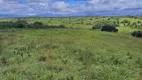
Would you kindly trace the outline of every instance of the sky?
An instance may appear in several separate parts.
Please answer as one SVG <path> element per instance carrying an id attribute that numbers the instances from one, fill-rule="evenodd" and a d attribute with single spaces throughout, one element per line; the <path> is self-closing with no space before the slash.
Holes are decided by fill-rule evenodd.
<path id="1" fill-rule="evenodd" d="M 36 16 L 54 17 L 59 16 L 115 16 L 132 15 L 142 15 L 142 0 L 0 0 L 0 17 L 19 17 Z"/>

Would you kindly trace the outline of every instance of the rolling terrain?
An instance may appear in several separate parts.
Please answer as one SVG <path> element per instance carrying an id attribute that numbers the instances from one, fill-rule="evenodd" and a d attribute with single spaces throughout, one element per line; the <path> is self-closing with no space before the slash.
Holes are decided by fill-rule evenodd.
<path id="1" fill-rule="evenodd" d="M 142 17 L 68 17 L 62 18 L 22 18 L 22 20 L 26 20 L 28 23 L 32 23 L 36 21 L 42 22 L 43 24 L 50 25 L 63 25 L 67 28 L 59 29 L 61 28 L 45 29 L 38 29 L 18 28 L 0 29 L 0 80 L 142 80 L 142 38 L 133 37 L 131 34 L 134 31 L 142 29 Z M 112 32 L 103 32 L 100 30 L 92 30 L 92 27 L 96 24 L 101 22 L 106 21 L 111 22 L 118 25 L 116 29 L 120 30 L 116 33 Z M 16 18 L 9 18 L 5 19 L 0 19 L 0 21 L 14 21 L 19 20 Z"/>

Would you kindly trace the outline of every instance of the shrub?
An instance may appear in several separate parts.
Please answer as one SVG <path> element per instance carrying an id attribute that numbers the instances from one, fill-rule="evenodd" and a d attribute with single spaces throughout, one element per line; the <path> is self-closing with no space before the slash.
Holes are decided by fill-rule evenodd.
<path id="1" fill-rule="evenodd" d="M 135 32 L 131 33 L 132 36 L 142 38 L 142 31 L 133 31 Z"/>
<path id="2" fill-rule="evenodd" d="M 16 25 L 15 24 L 14 22 L 10 22 L 2 21 L 4 22 L 0 22 L 0 28 L 12 28 Z"/>
<path id="3" fill-rule="evenodd" d="M 6 64 L 7 64 L 6 58 L 4 57 L 2 58 L 1 59 L 1 63 L 5 65 Z"/>
<path id="4" fill-rule="evenodd" d="M 100 29 L 102 28 L 102 24 L 97 24 L 92 27 L 93 30 Z"/>
<path id="5" fill-rule="evenodd" d="M 18 20 L 20 21 L 16 21 L 14 24 L 16 25 L 13 27 L 18 28 L 26 28 L 26 26 L 28 23 L 27 22 L 23 20 Z"/>
<path id="6" fill-rule="evenodd" d="M 34 25 L 44 25 L 42 24 L 44 23 L 40 22 L 37 21 L 32 24 Z"/>
<path id="7" fill-rule="evenodd" d="M 65 28 L 65 26 L 63 25 L 56 26 L 50 25 L 52 26 L 46 25 L 45 25 L 41 22 L 35 21 L 37 22 L 31 23 L 29 23 L 24 20 L 19 20 L 15 22 L 10 21 L 12 22 L 4 21 L 5 22 L 0 22 L 0 29 L 9 28 L 32 28 L 39 29 L 52 28 Z"/>
<path id="8" fill-rule="evenodd" d="M 24 28 L 25 26 L 25 25 L 21 23 L 17 23 L 15 27 L 16 28 Z"/>
<path id="9" fill-rule="evenodd" d="M 47 26 L 47 28 L 65 28 L 65 26 L 63 25 L 56 26 L 50 25 L 52 26 Z"/>
<path id="10" fill-rule="evenodd" d="M 37 22 L 37 21 L 33 23 L 34 27 L 34 28 L 39 29 L 39 28 L 43 28 L 43 23 L 41 22 Z"/>
<path id="11" fill-rule="evenodd" d="M 118 30 L 115 26 L 111 25 L 106 25 L 102 26 L 102 27 L 101 31 L 114 32 L 118 32 Z"/>
<path id="12" fill-rule="evenodd" d="M 65 26 L 63 25 L 59 25 L 58 28 L 65 28 Z"/>
<path id="13" fill-rule="evenodd" d="M 46 57 L 45 56 L 41 56 L 39 59 L 39 61 L 45 61 L 46 59 Z"/>
<path id="14" fill-rule="evenodd" d="M 128 20 L 124 20 L 120 23 L 130 23 L 130 21 Z"/>
<path id="15" fill-rule="evenodd" d="M 34 25 L 33 24 L 29 24 L 28 23 L 27 28 L 34 28 Z"/>
<path id="16" fill-rule="evenodd" d="M 114 25 L 114 21 L 102 21 L 100 22 L 99 22 L 92 27 L 93 30 L 98 29 L 102 29 L 104 25 L 105 26 L 110 26 L 115 27 L 115 28 L 119 26 L 119 23 L 118 25 L 116 21 Z M 117 30 L 116 31 L 117 33 Z M 115 31 L 114 30 L 114 32 L 115 32 Z"/>

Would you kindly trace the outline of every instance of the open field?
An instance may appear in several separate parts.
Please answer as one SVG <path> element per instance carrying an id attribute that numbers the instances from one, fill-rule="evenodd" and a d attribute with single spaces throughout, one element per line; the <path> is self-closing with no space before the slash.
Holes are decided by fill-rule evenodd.
<path id="1" fill-rule="evenodd" d="M 4 29 L 0 30 L 0 70 L 0 80 L 142 80 L 142 38 L 138 38 L 131 36 L 131 33 L 136 30 L 142 30 L 134 27 L 135 25 L 131 27 L 126 24 L 125 26 L 121 23 L 120 23 L 118 27 L 119 32 L 115 33 L 111 32 L 102 32 L 99 30 L 91 30 L 92 26 L 99 22 L 104 20 L 111 21 L 115 21 L 119 20 L 121 22 L 124 20 L 128 20 L 132 23 L 140 21 L 140 26 L 142 22 L 141 16 L 137 18 L 119 17 L 70 17 L 68 18 L 27 18 L 23 19 L 31 23 L 37 21 L 43 22 L 44 24 L 53 25 L 59 25 L 61 24 L 66 26 L 66 28 L 62 29 L 27 29 L 29 28 L 22 29 L 16 28 L 8 29 Z M 0 19 L 0 21 L 4 21 L 18 20 L 15 18 L 11 19 Z"/>
<path id="2" fill-rule="evenodd" d="M 42 18 L 38 17 L 28 18 L 21 18 L 22 20 L 26 20 L 27 22 L 32 23 L 36 21 L 39 21 L 45 23 L 43 24 L 54 25 L 60 25 L 60 24 L 64 25 L 68 28 L 72 28 L 71 29 L 73 28 L 78 29 L 76 28 L 81 29 L 89 29 L 96 24 L 100 22 L 107 21 L 114 23 L 119 23 L 120 26 L 118 27 L 124 27 L 124 24 L 122 23 L 124 20 L 128 20 L 129 22 L 129 24 L 126 23 L 125 26 L 126 27 L 130 28 L 131 25 L 133 29 L 134 28 L 136 23 L 139 21 L 141 21 L 141 23 L 137 24 L 140 25 L 142 25 L 142 18 L 142 17 L 107 17 L 103 16 L 105 17 L 101 17 L 97 16 L 99 17 L 66 17 L 50 18 Z M 15 21 L 18 19 L 16 18 L 8 18 L 4 19 L 0 19 L 0 21 Z"/>

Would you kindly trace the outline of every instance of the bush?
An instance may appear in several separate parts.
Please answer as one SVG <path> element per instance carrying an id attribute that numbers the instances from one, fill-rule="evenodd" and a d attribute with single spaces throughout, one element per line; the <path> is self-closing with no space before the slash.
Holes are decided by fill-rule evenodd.
<path id="1" fill-rule="evenodd" d="M 33 24 L 29 24 L 28 23 L 27 28 L 34 28 L 34 25 Z"/>
<path id="2" fill-rule="evenodd" d="M 25 21 L 23 20 L 19 20 L 14 23 L 15 25 L 12 26 L 15 28 L 26 28 L 26 27 L 28 23 Z"/>
<path id="3" fill-rule="evenodd" d="M 7 64 L 6 58 L 4 56 L 2 59 L 1 57 L 1 62 L 3 65 Z"/>
<path id="4" fill-rule="evenodd" d="M 45 56 L 41 56 L 39 59 L 39 61 L 45 61 L 46 59 L 46 57 Z"/>
<path id="5" fill-rule="evenodd" d="M 124 20 L 120 23 L 130 23 L 130 21 L 128 20 Z"/>
<path id="6" fill-rule="evenodd" d="M 142 38 L 142 31 L 133 31 L 135 32 L 131 33 L 132 36 Z"/>
<path id="7" fill-rule="evenodd" d="M 93 30 L 100 29 L 102 28 L 102 24 L 97 24 L 92 27 Z"/>
<path id="8" fill-rule="evenodd" d="M 63 25 L 56 26 L 52 25 L 51 26 L 47 26 L 47 28 L 65 28 L 65 26 Z"/>
<path id="9" fill-rule="evenodd" d="M 15 23 L 14 22 L 10 22 L 2 21 L 4 22 L 0 22 L 0 28 L 13 28 L 14 25 L 15 27 Z"/>
<path id="10" fill-rule="evenodd" d="M 34 25 L 44 25 L 42 24 L 44 23 L 40 22 L 37 21 L 32 24 Z"/>
<path id="11" fill-rule="evenodd" d="M 60 25 L 56 28 L 65 28 L 65 26 L 64 25 Z"/>
<path id="12" fill-rule="evenodd" d="M 116 21 L 114 25 L 114 21 L 102 21 L 100 22 L 99 22 L 92 27 L 93 30 L 98 29 L 102 29 L 102 27 L 107 25 L 117 27 L 119 26 L 119 23 L 118 25 Z"/>
<path id="13" fill-rule="evenodd" d="M 37 29 L 42 28 L 43 28 L 43 23 L 41 22 L 37 22 L 37 21 L 33 23 L 33 27 Z"/>
<path id="14" fill-rule="evenodd" d="M 56 26 L 50 25 L 52 26 L 46 25 L 45 25 L 41 22 L 35 21 L 37 22 L 31 23 L 29 23 L 23 20 L 19 20 L 15 22 L 10 21 L 12 22 L 4 21 L 5 22 L 0 22 L 0 27 L 1 29 L 10 28 L 29 28 L 40 29 L 53 28 L 65 28 L 65 26 L 63 25 Z"/>
<path id="15" fill-rule="evenodd" d="M 115 26 L 111 25 L 106 25 L 102 26 L 102 27 L 101 31 L 114 32 L 118 32 L 118 30 Z"/>

